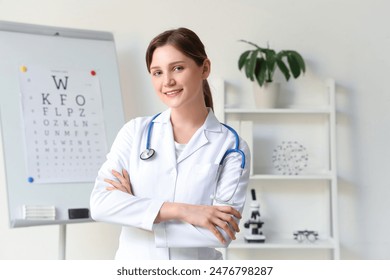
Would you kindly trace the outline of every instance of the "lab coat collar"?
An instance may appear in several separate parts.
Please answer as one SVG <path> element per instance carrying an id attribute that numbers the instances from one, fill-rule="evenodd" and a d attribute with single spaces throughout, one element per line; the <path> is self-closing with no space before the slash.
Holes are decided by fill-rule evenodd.
<path id="1" fill-rule="evenodd" d="M 215 116 L 213 110 L 210 108 L 208 108 L 209 112 L 204 125 L 204 129 L 208 131 L 217 132 L 222 132 L 222 125 Z"/>
<path id="2" fill-rule="evenodd" d="M 202 126 L 204 130 L 216 132 L 221 132 L 222 128 L 221 124 L 215 116 L 212 109 L 208 107 L 208 112 L 209 112 L 204 124 Z M 166 109 L 168 110 L 163 111 L 157 118 L 153 120 L 153 122 L 158 123 L 169 123 L 170 121 L 171 109 Z"/>
<path id="3" fill-rule="evenodd" d="M 198 130 L 193 136 L 177 160 L 177 164 L 184 160 L 209 142 L 208 135 L 209 132 L 218 133 L 222 133 L 222 124 L 218 121 L 213 112 L 211 108 L 207 108 L 209 112 L 204 124 Z M 169 109 L 160 114 L 153 122 L 158 123 L 169 124 L 169 127 L 172 129 L 170 121 L 171 110 Z M 172 139 L 172 145 L 174 141 L 173 136 L 173 131 L 170 131 L 169 134 Z M 165 133 L 168 133 L 166 130 Z"/>
<path id="4" fill-rule="evenodd" d="M 169 109 L 166 110 L 160 113 L 160 115 L 153 120 L 154 123 L 168 123 L 170 122 L 170 118 L 171 110 Z"/>

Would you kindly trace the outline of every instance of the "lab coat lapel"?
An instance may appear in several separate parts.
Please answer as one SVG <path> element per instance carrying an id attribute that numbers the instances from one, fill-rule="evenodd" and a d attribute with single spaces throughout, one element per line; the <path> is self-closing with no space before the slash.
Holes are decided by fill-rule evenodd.
<path id="1" fill-rule="evenodd" d="M 163 162 L 168 166 L 177 168 L 176 167 L 176 155 L 174 143 L 173 131 L 172 126 L 170 120 L 170 110 L 165 110 L 167 111 L 162 112 L 162 114 L 153 121 L 157 124 L 158 122 L 161 126 L 161 128 L 159 138 L 163 140 L 157 145 L 161 145 L 161 146 L 160 150 L 163 151 Z"/>
<path id="2" fill-rule="evenodd" d="M 177 161 L 178 164 L 187 158 L 202 147 L 203 146 L 208 143 L 208 140 L 205 134 L 205 130 L 203 126 L 193 135 L 193 136 L 183 151 L 180 155 Z"/>
<path id="3" fill-rule="evenodd" d="M 190 156 L 209 142 L 207 135 L 210 131 L 217 132 L 221 132 L 221 125 L 214 115 L 214 114 L 210 108 L 209 113 L 203 126 L 199 128 L 193 136 L 188 144 L 179 157 L 177 161 L 178 164 Z"/>

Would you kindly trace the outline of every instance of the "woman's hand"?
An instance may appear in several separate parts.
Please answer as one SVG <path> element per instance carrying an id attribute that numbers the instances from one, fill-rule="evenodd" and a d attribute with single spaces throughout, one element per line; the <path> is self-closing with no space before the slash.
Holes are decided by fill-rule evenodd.
<path id="1" fill-rule="evenodd" d="M 201 226 L 210 230 L 217 238 L 221 243 L 225 244 L 226 241 L 220 231 L 216 228 L 217 226 L 226 232 L 231 239 L 235 241 L 235 234 L 240 231 L 238 225 L 234 217 L 240 220 L 241 216 L 239 212 L 233 208 L 229 206 L 218 206 L 196 205 L 187 205 L 184 209 L 183 216 L 185 221 L 193 225 Z"/>
<path id="2" fill-rule="evenodd" d="M 106 187 L 106 190 L 112 191 L 115 190 L 119 190 L 130 194 L 133 195 L 133 193 L 128 172 L 124 169 L 123 168 L 122 173 L 122 174 L 116 171 L 117 170 L 112 170 L 112 174 L 119 180 L 117 181 L 116 181 L 108 179 L 104 179 L 104 181 L 110 184 L 112 186 Z"/>
<path id="3" fill-rule="evenodd" d="M 235 218 L 240 219 L 241 215 L 237 210 L 229 206 L 219 206 L 197 205 L 178 203 L 173 203 L 166 202 L 163 205 L 155 222 L 160 222 L 172 219 L 179 219 L 195 226 L 198 226 L 206 228 L 210 230 L 222 244 L 227 243 L 220 231 L 215 227 L 218 227 L 225 231 L 232 240 L 235 240 L 235 234 L 240 231 L 237 222 Z"/>

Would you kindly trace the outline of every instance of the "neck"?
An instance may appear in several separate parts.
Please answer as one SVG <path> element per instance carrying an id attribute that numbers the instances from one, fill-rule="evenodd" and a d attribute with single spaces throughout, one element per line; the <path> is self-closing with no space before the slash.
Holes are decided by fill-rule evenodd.
<path id="1" fill-rule="evenodd" d="M 206 107 L 198 108 L 200 107 L 193 107 L 191 108 L 187 108 L 182 110 L 180 109 L 171 109 L 171 121 L 173 125 L 192 125 L 200 122 L 203 124 L 208 114 L 208 111 Z"/>
<path id="2" fill-rule="evenodd" d="M 208 111 L 206 107 L 199 108 L 198 106 L 195 106 L 191 108 L 186 108 L 185 110 L 177 109 L 171 109 L 171 121 L 173 129 L 175 141 L 183 144 L 188 143 L 192 136 L 204 123 L 208 115 Z"/>

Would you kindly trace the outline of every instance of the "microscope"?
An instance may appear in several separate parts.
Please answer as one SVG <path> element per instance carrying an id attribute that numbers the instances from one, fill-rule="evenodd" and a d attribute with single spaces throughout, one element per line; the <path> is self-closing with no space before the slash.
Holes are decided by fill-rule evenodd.
<path id="1" fill-rule="evenodd" d="M 251 201 L 250 207 L 251 211 L 251 215 L 250 219 L 246 222 L 245 221 L 244 227 L 249 229 L 249 234 L 245 235 L 245 241 L 251 243 L 264 243 L 266 238 L 261 230 L 263 223 L 265 223 L 260 220 L 260 211 L 259 213 L 260 206 L 256 199 L 256 194 L 255 189 L 251 189 L 252 203 Z"/>

